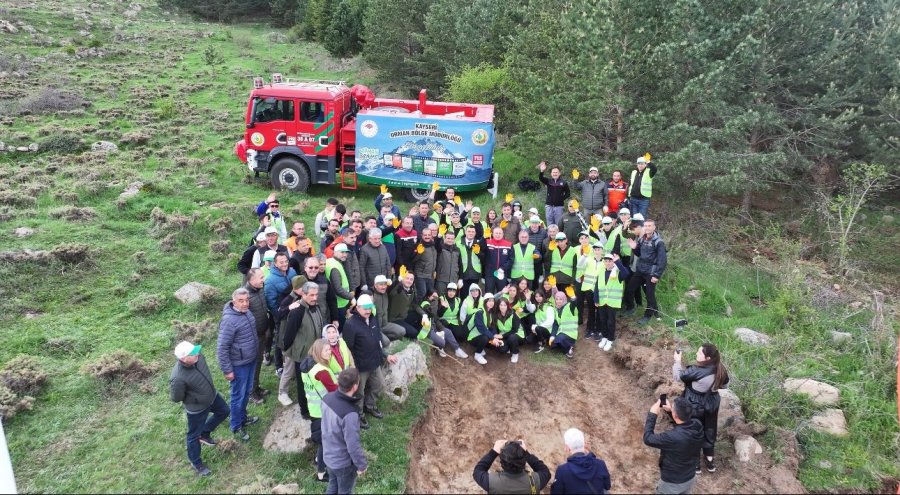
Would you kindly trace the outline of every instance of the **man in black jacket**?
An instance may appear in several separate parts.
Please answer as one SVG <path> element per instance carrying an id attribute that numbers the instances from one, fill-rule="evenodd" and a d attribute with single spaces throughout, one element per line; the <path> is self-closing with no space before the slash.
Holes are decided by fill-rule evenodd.
<path id="1" fill-rule="evenodd" d="M 237 264 L 238 271 L 246 278 L 249 271 L 252 267 L 254 257 L 259 249 L 266 246 L 266 236 L 264 232 L 260 232 L 256 237 L 256 240 L 255 244 L 250 244 L 241 257 Z"/>
<path id="2" fill-rule="evenodd" d="M 684 397 L 675 398 L 671 408 L 672 417 L 676 424 L 673 429 L 659 434 L 653 433 L 661 406 L 659 399 L 651 408 L 646 418 L 643 439 L 645 445 L 660 449 L 659 465 L 660 469 L 660 478 L 655 493 L 664 494 L 690 494 L 695 482 L 695 470 L 704 440 L 703 426 L 699 419 L 692 418 L 692 406 Z"/>
<path id="3" fill-rule="evenodd" d="M 491 450 L 481 458 L 474 468 L 473 477 L 477 484 L 489 494 L 518 493 L 538 493 L 547 485 L 551 476 L 549 468 L 538 458 L 527 450 L 523 440 L 497 440 Z M 491 465 L 499 455 L 502 471 L 489 473 Z M 530 473 L 525 472 L 526 463 L 534 471 Z"/>
<path id="4" fill-rule="evenodd" d="M 188 427 L 186 439 L 188 457 L 195 471 L 202 477 L 210 476 L 211 472 L 201 459 L 201 444 L 213 447 L 217 443 L 210 437 L 213 430 L 230 415 L 228 405 L 215 389 L 212 377 L 204 356 L 200 354 L 201 346 L 184 341 L 176 346 L 174 353 L 178 361 L 170 374 L 170 399 L 174 402 L 182 402 L 186 412 Z"/>
<path id="5" fill-rule="evenodd" d="M 270 329 L 272 322 L 268 310 L 263 290 L 264 282 L 264 275 L 261 268 L 253 268 L 247 272 L 248 280 L 242 287 L 248 290 L 250 305 L 249 310 L 256 322 L 257 337 L 259 342 L 253 389 L 250 399 L 254 404 L 261 404 L 268 392 L 260 387 L 259 383 L 262 364 L 270 364 L 269 350 L 272 343 L 272 335 Z"/>
<path id="6" fill-rule="evenodd" d="M 663 241 L 656 231 L 655 220 L 648 219 L 643 222 L 643 235 L 636 240 L 632 239 L 626 240 L 633 250 L 633 254 L 639 257 L 633 275 L 629 280 L 626 288 L 624 301 L 626 309 L 622 314 L 627 316 L 634 313 L 634 305 L 635 293 L 643 286 L 647 297 L 647 306 L 643 316 L 637 323 L 644 325 L 649 323 L 650 318 L 658 315 L 658 307 L 655 294 L 655 289 L 667 266 L 667 256 L 666 247 Z"/>
<path id="7" fill-rule="evenodd" d="M 565 202 L 571 195 L 569 184 L 564 180 L 560 178 L 561 172 L 559 165 L 551 168 L 551 178 L 549 179 L 544 176 L 547 167 L 546 163 L 542 161 L 539 165 L 539 181 L 545 185 L 547 189 L 545 212 L 546 221 L 548 225 L 553 224 L 559 225 L 563 215 Z"/>
<path id="8" fill-rule="evenodd" d="M 365 418 L 364 412 L 378 419 L 383 418 L 383 414 L 378 410 L 376 402 L 383 386 L 383 375 L 381 367 L 385 360 L 391 364 L 397 363 L 397 356 L 388 355 L 382 344 L 382 333 L 377 320 L 372 314 L 374 307 L 374 302 L 371 296 L 363 293 L 357 300 L 357 305 L 352 315 L 347 319 L 342 336 L 350 351 L 360 375 L 358 394 L 363 395 L 363 400 L 357 404 L 360 414 L 360 428 L 368 429 L 368 423 Z"/>

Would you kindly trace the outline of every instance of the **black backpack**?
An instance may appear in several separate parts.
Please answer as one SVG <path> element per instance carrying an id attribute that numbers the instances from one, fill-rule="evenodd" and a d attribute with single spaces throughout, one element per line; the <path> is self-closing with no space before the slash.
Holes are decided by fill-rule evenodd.
<path id="1" fill-rule="evenodd" d="M 534 191 L 538 191 L 541 187 L 539 182 L 529 178 L 523 178 L 518 181 L 518 186 L 521 191 L 526 192 Z"/>

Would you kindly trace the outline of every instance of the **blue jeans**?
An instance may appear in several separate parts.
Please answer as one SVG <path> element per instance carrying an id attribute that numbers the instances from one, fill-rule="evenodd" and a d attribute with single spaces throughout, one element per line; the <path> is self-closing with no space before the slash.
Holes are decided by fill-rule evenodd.
<path id="1" fill-rule="evenodd" d="M 434 280 L 430 278 L 420 277 L 415 277 L 415 286 L 418 296 L 423 300 L 429 296 L 431 292 L 433 292 L 435 288 Z"/>
<path id="2" fill-rule="evenodd" d="M 555 206 L 545 205 L 545 209 L 546 223 L 548 226 L 552 224 L 559 225 L 563 216 L 564 208 L 563 206 Z"/>
<path id="3" fill-rule="evenodd" d="M 639 213 L 643 216 L 645 220 L 648 218 L 648 214 L 650 199 L 643 199 L 629 198 L 628 200 L 631 207 L 631 217 L 633 218 L 635 214 Z"/>
<path id="4" fill-rule="evenodd" d="M 246 407 L 252 390 L 255 371 L 255 359 L 254 361 L 243 365 L 233 367 L 234 378 L 230 383 L 230 407 L 231 413 L 230 426 L 232 432 L 236 431 L 242 427 L 246 417 Z"/>
<path id="5" fill-rule="evenodd" d="M 216 393 L 216 397 L 212 404 L 203 411 L 196 413 L 186 413 L 187 418 L 188 430 L 186 436 L 187 452 L 190 462 L 195 466 L 201 464 L 201 446 L 198 439 L 202 436 L 209 437 L 219 424 L 229 416 L 229 412 L 228 405 L 220 395 Z M 211 417 L 208 415 L 212 413 Z"/>
<path id="6" fill-rule="evenodd" d="M 559 333 L 555 336 L 552 347 L 559 347 L 562 351 L 566 353 L 575 345 L 575 341 L 565 334 Z"/>
<path id="7" fill-rule="evenodd" d="M 328 485 L 325 491 L 326 495 L 343 494 L 349 494 L 353 493 L 358 475 L 356 466 L 352 464 L 344 468 L 335 469 L 328 467 L 327 470 L 329 477 Z"/>

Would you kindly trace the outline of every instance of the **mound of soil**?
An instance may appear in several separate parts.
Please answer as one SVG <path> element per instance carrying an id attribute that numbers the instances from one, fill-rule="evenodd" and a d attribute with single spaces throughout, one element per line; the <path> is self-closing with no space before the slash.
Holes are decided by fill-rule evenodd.
<path id="1" fill-rule="evenodd" d="M 642 439 L 645 417 L 659 390 L 668 390 L 672 385 L 670 373 L 671 350 L 645 346 L 623 335 L 612 353 L 604 353 L 588 341 L 578 341 L 574 360 L 534 358 L 530 349 L 522 351 L 520 363 L 512 365 L 508 357 L 489 352 L 487 365 L 483 367 L 468 359 L 465 369 L 447 359 L 433 359 L 429 410 L 413 432 L 410 448 L 411 462 L 406 489 L 411 493 L 471 493 L 481 491 L 471 478 L 474 465 L 497 439 L 523 438 L 530 449 L 553 470 L 566 460 L 562 433 L 572 426 L 586 432 L 590 449 L 606 462 L 613 480 L 612 493 L 653 492 L 658 478 L 658 451 L 644 445 Z M 805 491 L 795 476 L 796 460 L 776 465 L 766 453 L 748 463 L 738 463 L 729 440 L 720 439 L 717 445 L 717 473 L 700 475 L 694 493 L 797 493 Z M 661 415 L 656 431 L 671 427 L 670 421 Z"/>

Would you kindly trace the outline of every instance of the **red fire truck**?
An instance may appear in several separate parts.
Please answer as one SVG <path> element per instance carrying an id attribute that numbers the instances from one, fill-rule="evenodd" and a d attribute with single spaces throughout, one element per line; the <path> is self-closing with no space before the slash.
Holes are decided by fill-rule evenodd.
<path id="1" fill-rule="evenodd" d="M 340 184 L 343 189 L 356 189 L 359 182 L 405 188 L 409 200 L 425 199 L 435 181 L 442 190 L 451 187 L 459 191 L 495 189 L 498 179 L 492 168 L 493 144 L 493 105 L 429 102 L 423 88 L 418 100 L 378 99 L 366 86 L 356 85 L 350 88 L 342 81 L 290 81 L 275 73 L 269 85 L 257 76 L 247 105 L 245 136 L 235 144 L 235 154 L 258 178 L 261 173 L 267 173 L 274 188 L 302 192 L 315 184 Z"/>

